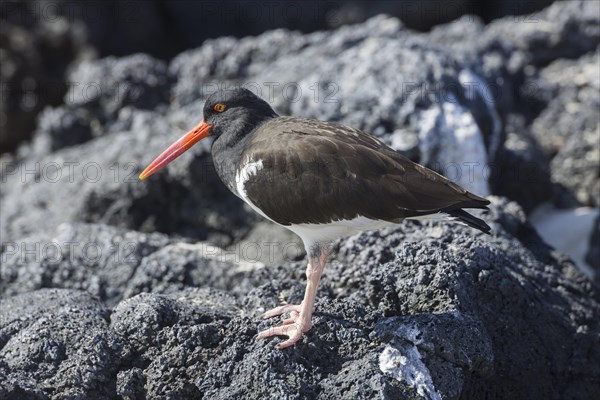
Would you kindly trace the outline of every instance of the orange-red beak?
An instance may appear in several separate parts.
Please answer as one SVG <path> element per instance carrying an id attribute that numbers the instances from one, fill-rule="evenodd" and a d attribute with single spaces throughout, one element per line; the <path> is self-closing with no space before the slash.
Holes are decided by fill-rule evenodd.
<path id="1" fill-rule="evenodd" d="M 211 130 L 212 125 L 202 120 L 198 125 L 174 143 L 151 163 L 140 175 L 139 179 L 144 180 L 152 175 L 173 161 L 198 142 L 212 134 Z"/>

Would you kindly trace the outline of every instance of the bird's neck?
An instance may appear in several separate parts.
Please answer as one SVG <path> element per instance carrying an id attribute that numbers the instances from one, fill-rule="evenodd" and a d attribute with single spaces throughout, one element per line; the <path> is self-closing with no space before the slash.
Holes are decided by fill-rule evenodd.
<path id="1" fill-rule="evenodd" d="M 214 141 L 211 151 L 214 165 L 217 173 L 222 181 L 234 194 L 238 195 L 236 185 L 236 171 L 239 166 L 240 160 L 246 144 L 250 141 L 251 135 L 249 134 L 240 138 L 234 142 L 225 140 L 225 137 L 221 136 Z"/>
<path id="2" fill-rule="evenodd" d="M 228 126 L 228 131 L 220 135 L 213 143 L 211 151 L 214 165 L 217 172 L 220 178 L 234 194 L 238 195 L 236 185 L 236 173 L 239 166 L 242 154 L 256 131 L 265 123 L 276 117 L 278 115 L 273 111 L 272 115 L 255 116 L 254 118 L 235 121 Z"/>

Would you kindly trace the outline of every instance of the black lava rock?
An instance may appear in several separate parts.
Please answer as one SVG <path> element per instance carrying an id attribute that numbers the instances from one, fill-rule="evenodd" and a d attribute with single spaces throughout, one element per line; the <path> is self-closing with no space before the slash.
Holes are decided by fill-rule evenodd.
<path id="1" fill-rule="evenodd" d="M 299 302 L 304 286 L 303 262 L 288 262 L 272 268 L 230 260 L 220 260 L 202 245 L 177 242 L 160 235 L 148 235 L 92 225 L 64 226 L 58 236 L 70 242 L 96 243 L 109 260 L 118 251 L 105 248 L 113 237 L 122 249 L 131 243 L 136 251 L 126 260 L 87 267 L 88 274 L 76 277 L 86 267 L 79 251 L 73 246 L 54 265 L 50 255 L 24 262 L 21 255 L 2 254 L 4 272 L 0 316 L 0 393 L 5 399 L 20 395 L 38 398 L 73 395 L 90 398 L 189 397 L 219 398 L 276 396 L 306 398 L 351 396 L 362 400 L 384 392 L 395 398 L 415 397 L 470 398 L 545 398 L 562 391 L 578 398 L 589 398 L 600 389 L 597 342 L 600 331 L 600 293 L 571 263 L 542 242 L 515 203 L 494 199 L 490 214 L 485 217 L 493 227 L 493 236 L 474 234 L 470 228 L 441 222 L 404 224 L 398 228 L 358 235 L 336 243 L 319 294 L 313 328 L 295 348 L 281 351 L 274 346 L 280 339 L 256 341 L 255 334 L 278 321 L 259 319 L 259 313 L 282 302 Z M 90 282 L 113 291 L 95 291 L 100 298 L 91 295 Z M 37 238 L 38 243 L 52 243 L 46 238 Z M 27 268 L 27 280 L 18 274 Z M 110 275 L 108 268 L 122 272 Z"/>

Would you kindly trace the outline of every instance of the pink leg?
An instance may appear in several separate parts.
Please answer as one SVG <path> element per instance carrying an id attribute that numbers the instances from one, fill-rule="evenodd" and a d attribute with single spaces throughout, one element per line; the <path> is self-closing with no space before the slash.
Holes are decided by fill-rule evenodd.
<path id="1" fill-rule="evenodd" d="M 307 278 L 307 284 L 303 301 L 300 305 L 288 305 L 277 307 L 263 314 L 264 319 L 279 315 L 289 311 L 291 317 L 284 320 L 281 325 L 265 330 L 259 333 L 258 338 L 262 339 L 273 336 L 288 336 L 287 340 L 278 345 L 279 349 L 283 349 L 291 346 L 301 339 L 303 334 L 311 329 L 312 325 L 311 320 L 317 291 L 321 276 L 327 261 L 327 251 L 323 248 L 321 253 L 313 257 L 309 256 L 309 261 L 306 272 Z"/>

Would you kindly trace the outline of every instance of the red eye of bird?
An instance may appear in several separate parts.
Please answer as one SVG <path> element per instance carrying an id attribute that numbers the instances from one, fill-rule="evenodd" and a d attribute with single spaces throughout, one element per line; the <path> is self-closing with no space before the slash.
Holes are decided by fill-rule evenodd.
<path id="1" fill-rule="evenodd" d="M 219 103 L 212 108 L 215 110 L 215 111 L 220 113 L 221 112 L 225 111 L 226 107 L 227 108 L 225 104 Z"/>

